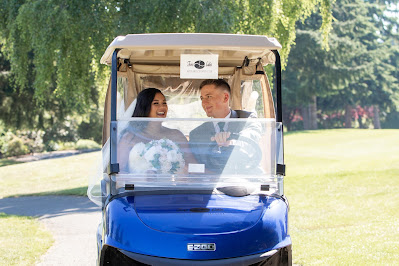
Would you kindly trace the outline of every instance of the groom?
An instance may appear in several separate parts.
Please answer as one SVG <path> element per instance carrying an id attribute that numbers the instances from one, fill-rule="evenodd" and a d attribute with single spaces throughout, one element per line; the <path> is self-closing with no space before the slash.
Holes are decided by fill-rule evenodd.
<path id="1" fill-rule="evenodd" d="M 243 123 L 207 122 L 190 131 L 189 138 L 190 146 L 199 163 L 206 164 L 206 166 L 213 154 L 210 150 L 210 143 L 215 142 L 219 148 L 228 147 L 232 145 L 240 146 L 242 150 L 251 150 L 250 146 L 259 143 L 261 126 L 256 123 Z M 208 117 L 219 118 L 256 118 L 255 114 L 250 112 L 239 110 L 231 110 L 229 106 L 231 94 L 229 84 L 222 79 L 203 80 L 200 86 L 200 98 L 202 102 L 202 106 Z M 245 142 L 230 138 L 233 133 L 245 137 L 250 140 Z"/>

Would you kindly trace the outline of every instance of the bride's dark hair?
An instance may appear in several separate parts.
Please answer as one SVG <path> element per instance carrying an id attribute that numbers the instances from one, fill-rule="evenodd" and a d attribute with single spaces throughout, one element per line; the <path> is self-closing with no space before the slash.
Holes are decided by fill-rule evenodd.
<path id="1" fill-rule="evenodd" d="M 152 102 L 156 94 L 159 93 L 163 94 L 159 89 L 153 88 L 147 88 L 140 92 L 137 97 L 137 101 L 135 109 L 133 113 L 132 117 L 148 117 L 150 113 L 151 107 Z"/>

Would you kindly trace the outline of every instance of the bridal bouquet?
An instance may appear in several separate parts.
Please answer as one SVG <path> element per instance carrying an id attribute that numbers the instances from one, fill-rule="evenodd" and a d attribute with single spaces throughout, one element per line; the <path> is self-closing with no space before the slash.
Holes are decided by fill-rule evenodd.
<path id="1" fill-rule="evenodd" d="M 164 174 L 173 174 L 177 172 L 184 167 L 185 163 L 183 156 L 183 154 L 177 144 L 172 141 L 168 139 L 162 139 L 160 140 L 153 140 L 145 145 L 143 142 L 136 143 L 129 154 L 129 168 L 131 173 L 143 173 L 149 170 L 155 171 Z"/>

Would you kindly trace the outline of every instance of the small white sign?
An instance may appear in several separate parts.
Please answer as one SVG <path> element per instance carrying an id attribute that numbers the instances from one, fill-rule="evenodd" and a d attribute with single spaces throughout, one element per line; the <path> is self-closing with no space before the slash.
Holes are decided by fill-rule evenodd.
<path id="1" fill-rule="evenodd" d="M 181 54 L 180 63 L 180 79 L 218 79 L 218 54 Z"/>
<path id="2" fill-rule="evenodd" d="M 194 164 L 190 163 L 188 166 L 188 172 L 191 173 L 204 173 L 205 171 L 205 165 L 203 164 Z"/>

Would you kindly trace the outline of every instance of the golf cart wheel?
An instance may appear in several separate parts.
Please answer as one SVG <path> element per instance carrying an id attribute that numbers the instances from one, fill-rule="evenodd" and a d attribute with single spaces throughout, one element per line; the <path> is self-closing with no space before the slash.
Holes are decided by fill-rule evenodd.
<path id="1" fill-rule="evenodd" d="M 254 264 L 249 265 L 251 266 L 291 266 L 292 264 L 292 254 L 291 245 L 280 249 L 273 256 L 269 257 L 265 260 Z"/>
<path id="2" fill-rule="evenodd" d="M 140 266 L 146 266 L 149 264 L 145 264 L 135 260 L 127 256 L 121 252 L 116 248 L 109 246 L 104 246 L 102 251 L 101 254 L 101 259 L 99 264 L 100 266 L 107 265 L 116 265 L 121 266 L 125 265 Z"/>

